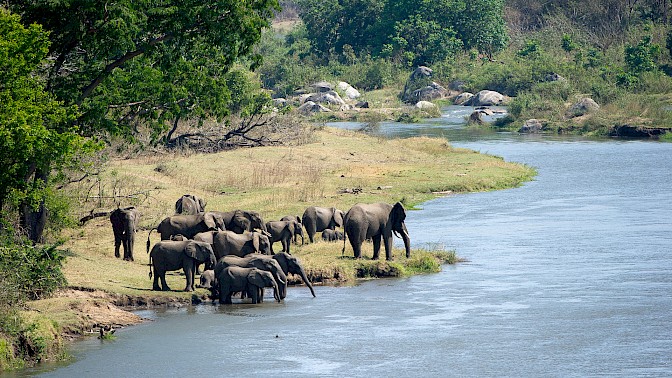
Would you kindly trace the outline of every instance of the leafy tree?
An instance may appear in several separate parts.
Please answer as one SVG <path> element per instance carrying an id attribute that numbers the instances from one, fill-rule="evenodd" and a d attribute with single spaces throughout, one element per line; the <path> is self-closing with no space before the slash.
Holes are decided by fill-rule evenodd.
<path id="1" fill-rule="evenodd" d="M 660 46 L 651 43 L 651 36 L 646 36 L 635 46 L 631 46 L 629 45 L 625 47 L 625 61 L 630 73 L 637 74 L 647 71 L 654 71 L 657 67 L 655 60 L 660 53 Z"/>
<path id="2" fill-rule="evenodd" d="M 58 172 L 66 168 L 73 162 L 75 155 L 91 151 L 94 145 L 78 135 L 78 129 L 70 123 L 76 115 L 74 107 L 65 107 L 45 90 L 45 83 L 35 73 L 45 59 L 49 47 L 48 34 L 38 25 L 23 26 L 18 16 L 0 8 L 0 167 L 0 209 L 5 217 L 8 205 L 21 205 L 26 216 L 34 209 L 43 209 L 45 200 L 51 194 L 49 176 L 44 173 L 53 171 Z M 31 218 L 23 217 L 22 224 L 30 232 L 42 234 L 42 226 L 31 221 Z M 0 219 L 6 223 L 8 219 Z M 47 215 L 42 211 L 41 216 Z"/>
<path id="3" fill-rule="evenodd" d="M 252 55 L 252 48 L 278 8 L 278 0 L 168 0 L 159 2 L 147 0 L 123 0 L 103 3 L 84 0 L 12 0 L 8 2 L 9 10 L 19 14 L 25 24 L 40 23 L 49 34 L 49 64 L 44 67 L 46 90 L 67 107 L 78 106 L 79 113 L 75 122 L 78 135 L 89 137 L 110 133 L 129 136 L 137 132 L 138 125 L 150 126 L 156 134 L 167 131 L 180 119 L 211 117 L 221 119 L 229 113 L 226 103 L 230 95 L 225 76 L 238 57 Z M 52 164 L 37 166 L 32 176 L 33 182 L 47 182 L 52 172 Z M 44 223 L 43 200 L 38 211 L 26 212 L 25 217 L 30 217 L 28 224 Z M 41 237 L 40 226 L 29 234 L 34 241 Z M 251 56 L 252 66 L 258 65 L 260 56 Z"/>

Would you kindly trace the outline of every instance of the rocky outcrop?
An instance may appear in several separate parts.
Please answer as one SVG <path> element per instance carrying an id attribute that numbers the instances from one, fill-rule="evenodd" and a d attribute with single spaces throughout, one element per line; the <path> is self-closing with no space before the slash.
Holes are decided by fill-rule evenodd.
<path id="1" fill-rule="evenodd" d="M 449 91 L 436 82 L 432 81 L 433 72 L 429 67 L 419 66 L 410 76 L 405 85 L 401 98 L 403 102 L 415 104 L 419 101 L 430 101 L 439 98 L 446 97 L 449 93 Z"/>
<path id="2" fill-rule="evenodd" d="M 332 91 L 334 88 L 332 84 L 328 82 L 324 81 L 320 81 L 311 85 L 311 86 L 317 93 L 324 92 Z"/>
<path id="3" fill-rule="evenodd" d="M 539 133 L 543 131 L 544 127 L 544 126 L 541 120 L 535 119 L 530 119 L 526 121 L 525 122 L 522 127 L 517 131 L 520 133 Z"/>
<path id="4" fill-rule="evenodd" d="M 420 101 L 415 104 L 415 107 L 421 110 L 435 109 L 439 107 L 433 103 L 428 101 Z"/>
<path id="5" fill-rule="evenodd" d="M 486 106 L 503 105 L 505 101 L 505 96 L 498 92 L 494 91 L 486 90 L 482 90 L 475 95 L 468 101 L 463 104 L 469 106 Z"/>
<path id="6" fill-rule="evenodd" d="M 331 110 L 320 104 L 318 104 L 312 101 L 305 101 L 298 109 L 298 111 L 304 114 L 306 114 L 318 112 L 330 112 Z"/>
<path id="7" fill-rule="evenodd" d="M 616 125 L 609 131 L 609 136 L 614 137 L 637 138 L 651 138 L 656 139 L 665 134 L 672 131 L 672 127 L 648 127 L 629 125 Z"/>
<path id="8" fill-rule="evenodd" d="M 471 93 L 467 92 L 463 92 L 455 97 L 452 102 L 456 105 L 463 105 L 471 100 L 471 99 L 474 95 Z"/>
<path id="9" fill-rule="evenodd" d="M 569 108 L 566 113 L 566 118 L 572 118 L 585 115 L 585 114 L 599 110 L 600 106 L 593 100 L 591 98 L 585 97 L 580 100 Z"/>
<path id="10" fill-rule="evenodd" d="M 342 106 L 346 104 L 344 100 L 340 96 L 337 92 L 332 90 L 330 91 L 322 92 L 310 94 L 304 99 L 304 103 L 310 101 L 320 104 L 325 104 L 338 106 Z"/>
<path id="11" fill-rule="evenodd" d="M 361 95 L 359 91 L 346 82 L 340 82 L 337 84 L 337 88 L 344 93 L 346 98 L 354 100 L 355 99 L 359 98 Z"/>

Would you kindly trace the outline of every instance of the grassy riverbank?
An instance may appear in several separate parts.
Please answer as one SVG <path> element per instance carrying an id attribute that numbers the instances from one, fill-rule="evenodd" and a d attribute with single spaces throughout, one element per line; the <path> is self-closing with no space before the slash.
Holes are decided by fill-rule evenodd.
<path id="1" fill-rule="evenodd" d="M 301 215 L 305 208 L 312 205 L 337 207 L 345 211 L 358 202 L 403 202 L 409 211 L 424 201 L 446 194 L 511 188 L 531 179 L 535 173 L 532 168 L 507 162 L 500 158 L 453 147 L 445 140 L 420 137 L 401 140 L 387 140 L 353 132 L 322 127 L 309 134 L 305 143 L 297 146 L 278 146 L 228 151 L 215 154 L 160 154 L 110 162 L 102 175 L 102 180 L 95 194 L 91 191 L 91 183 L 83 183 L 72 195 L 93 198 L 81 212 L 112 210 L 115 205 L 104 200 L 113 194 L 130 197 L 128 204 L 138 205 L 142 215 L 135 250 L 135 262 L 125 262 L 114 257 L 113 237 L 108 217 L 95 218 L 81 227 L 65 230 L 67 259 L 63 268 L 69 287 L 54 298 L 28 303 L 30 310 L 24 313 L 27 319 L 36 315 L 46 320 L 63 334 L 80 334 L 102 325 L 122 326 L 137 323 L 140 319 L 116 307 L 129 306 L 183 305 L 203 299 L 206 291 L 199 288 L 196 293 L 151 291 L 145 248 L 148 230 L 174 211 L 174 202 L 181 194 L 192 193 L 207 199 L 207 209 L 227 210 L 239 208 L 259 211 L 267 221 L 290 214 Z M 459 251 L 444 251 L 441 246 L 427 250 L 413 250 L 411 258 L 406 260 L 401 250 L 395 250 L 393 262 L 370 260 L 373 248 L 365 243 L 362 260 L 353 259 L 350 244 L 342 255 L 343 243 L 319 242 L 293 247 L 292 252 L 301 259 L 311 280 L 318 284 L 350 284 L 359 278 L 401 276 L 440 270 L 441 264 L 456 262 Z M 183 289 L 185 277 L 175 272 L 167 277 L 169 285 L 176 290 Z M 55 344 L 61 343 L 59 336 L 52 336 Z M 153 244 L 159 237 L 152 235 Z"/>

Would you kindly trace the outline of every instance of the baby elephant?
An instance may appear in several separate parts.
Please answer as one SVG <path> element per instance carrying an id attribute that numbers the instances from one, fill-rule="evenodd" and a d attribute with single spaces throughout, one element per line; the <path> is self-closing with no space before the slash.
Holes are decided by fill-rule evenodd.
<path id="1" fill-rule="evenodd" d="M 278 286 L 273 276 L 270 272 L 261 270 L 256 268 L 246 268 L 234 266 L 227 266 L 217 277 L 217 281 L 219 285 L 219 298 L 220 304 L 232 304 L 231 295 L 236 292 L 242 292 L 252 299 L 252 303 L 255 304 L 263 301 L 263 298 L 259 295 L 264 287 L 273 287 L 274 293 L 274 298 L 279 302 L 281 301 Z"/>
<path id="2" fill-rule="evenodd" d="M 328 242 L 335 241 L 344 240 L 344 233 L 338 230 L 325 229 L 327 230 L 322 231 L 322 239 L 325 241 L 330 241 Z"/>

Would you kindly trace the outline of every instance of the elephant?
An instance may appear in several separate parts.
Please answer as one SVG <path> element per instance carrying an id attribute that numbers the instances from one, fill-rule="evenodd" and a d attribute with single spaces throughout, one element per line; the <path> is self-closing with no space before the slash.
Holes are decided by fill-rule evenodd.
<path id="1" fill-rule="evenodd" d="M 153 287 L 152 290 L 171 290 L 168 286 L 165 279 L 165 275 L 167 271 L 172 271 L 183 269 L 186 277 L 186 285 L 184 291 L 194 291 L 194 279 L 196 266 L 201 263 L 206 263 L 206 269 L 212 269 L 216 262 L 214 253 L 210 244 L 202 242 L 188 240 L 186 241 L 161 241 L 155 244 L 152 249 L 150 255 L 150 271 L 149 275 L 152 279 L 152 266 L 154 271 Z M 159 278 L 161 281 L 161 286 L 159 286 Z"/>
<path id="2" fill-rule="evenodd" d="M 332 207 L 332 208 L 319 207 L 311 206 L 306 209 L 302 217 L 302 222 L 311 243 L 313 243 L 315 233 L 328 229 L 334 229 L 337 227 L 342 227 L 344 215 L 343 211 L 337 209 Z"/>
<path id="3" fill-rule="evenodd" d="M 194 195 L 189 194 L 185 194 L 178 199 L 175 204 L 175 213 L 178 214 L 189 215 L 193 215 L 205 212 L 205 208 L 206 204 L 205 200 L 201 198 Z"/>
<path id="4" fill-rule="evenodd" d="M 385 203 L 363 204 L 356 204 L 345 214 L 344 225 L 346 239 L 350 239 L 350 243 L 353 249 L 355 258 L 361 258 L 361 245 L 365 239 L 371 238 L 373 242 L 373 260 L 379 259 L 380 246 L 382 237 L 384 244 L 387 260 L 393 260 L 392 249 L 393 233 L 403 239 L 407 258 L 410 257 L 410 238 L 404 222 L 406 215 L 405 209 L 401 203 L 399 202 L 392 205 Z M 343 254 L 345 251 L 345 245 L 346 241 L 344 239 Z"/>
<path id="5" fill-rule="evenodd" d="M 274 254 L 273 247 L 274 242 L 280 241 L 282 245 L 282 251 L 285 252 L 290 253 L 290 243 L 298 228 L 301 228 L 301 224 L 295 220 L 283 221 L 270 221 L 266 223 L 267 230 L 270 235 L 271 250 L 271 254 Z"/>
<path id="6" fill-rule="evenodd" d="M 297 237 L 297 235 L 301 237 L 302 241 L 302 245 L 304 244 L 303 227 L 301 218 L 297 215 L 295 216 L 289 215 L 279 219 L 282 221 L 296 221 L 296 224 L 294 232 L 293 239 L 294 244 L 298 244 Z"/>
<path id="7" fill-rule="evenodd" d="M 336 230 L 327 229 L 323 231 L 322 232 L 322 240 L 332 242 L 330 241 L 335 241 L 344 240 L 344 235 L 342 231 Z"/>
<path id="8" fill-rule="evenodd" d="M 113 230 L 115 242 L 115 257 L 120 258 L 120 247 L 122 244 L 124 253 L 123 260 L 128 261 L 134 261 L 133 253 L 135 236 L 140 216 L 139 212 L 135 207 L 131 206 L 132 207 L 118 208 L 110 213 L 110 219 Z"/>
<path id="9" fill-rule="evenodd" d="M 290 273 L 294 274 L 299 275 L 304 283 L 308 287 L 311 292 L 312 296 L 315 297 L 315 292 L 312 285 L 305 272 L 305 271 L 298 258 L 289 254 L 284 252 L 280 252 L 275 254 L 271 256 L 263 255 L 258 256 L 258 258 L 265 259 L 272 259 L 278 262 L 283 271 L 286 275 Z"/>
<path id="10" fill-rule="evenodd" d="M 267 233 L 261 232 L 246 232 L 242 234 L 238 234 L 232 231 L 220 231 L 214 235 L 213 242 L 213 248 L 217 260 L 227 255 L 235 255 L 241 257 L 251 253 L 260 253 L 270 255 L 271 253 L 270 242 Z"/>
<path id="11" fill-rule="evenodd" d="M 260 214 L 254 211 L 234 210 L 235 211 L 223 212 L 215 211 L 222 219 L 224 224 L 224 229 L 240 234 L 246 231 L 252 231 L 255 229 L 259 229 L 266 232 L 265 224 Z"/>
<path id="12" fill-rule="evenodd" d="M 221 216 L 214 212 L 206 212 L 201 214 L 191 215 L 176 215 L 168 217 L 161 221 L 159 225 L 150 231 L 147 241 L 147 251 L 149 251 L 151 233 L 155 228 L 161 235 L 161 240 L 169 240 L 172 235 L 180 234 L 187 239 L 192 239 L 198 233 L 213 230 L 224 230 L 224 224 Z"/>
<path id="13" fill-rule="evenodd" d="M 252 300 L 253 305 L 264 300 L 259 295 L 260 291 L 265 287 L 273 287 L 274 291 L 274 297 L 278 303 L 281 301 L 278 285 L 270 272 L 254 268 L 249 268 L 234 266 L 228 266 L 222 270 L 216 278 L 218 284 L 219 298 L 220 304 L 232 304 L 231 295 L 236 292 L 241 292 L 247 294 Z"/>
<path id="14" fill-rule="evenodd" d="M 286 298 L 287 286 L 287 278 L 286 274 L 282 269 L 278 262 L 274 259 L 269 259 L 266 255 L 256 254 L 249 254 L 244 257 L 240 257 L 232 255 L 223 256 L 223 257 L 219 259 L 214 268 L 214 277 L 218 277 L 222 270 L 229 266 L 235 266 L 253 268 L 251 267 L 270 272 L 273 276 L 277 284 L 281 299 Z M 203 286 L 207 286 L 208 274 L 205 278 L 201 280 Z"/>

